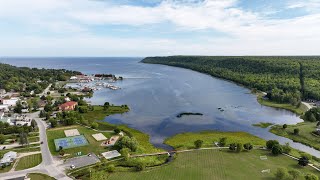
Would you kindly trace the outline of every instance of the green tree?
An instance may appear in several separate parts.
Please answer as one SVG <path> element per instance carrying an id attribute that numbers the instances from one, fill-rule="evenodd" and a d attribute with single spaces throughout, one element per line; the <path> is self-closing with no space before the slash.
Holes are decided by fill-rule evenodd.
<path id="1" fill-rule="evenodd" d="M 97 129 L 99 125 L 97 122 L 93 122 L 91 125 L 91 126 L 93 129 Z"/>
<path id="2" fill-rule="evenodd" d="M 307 157 L 303 156 L 300 158 L 299 159 L 298 164 L 301 166 L 307 166 L 309 163 L 309 159 Z"/>
<path id="3" fill-rule="evenodd" d="M 2 134 L 0 134 L 0 144 L 3 144 L 4 143 L 6 139 L 4 135 Z"/>
<path id="4" fill-rule="evenodd" d="M 248 143 L 244 144 L 244 149 L 248 151 L 252 150 L 253 149 L 253 145 L 251 143 Z"/>
<path id="5" fill-rule="evenodd" d="M 109 164 L 111 165 L 108 165 L 106 169 L 107 171 L 107 172 L 111 173 L 115 171 L 115 165 L 113 164 Z"/>
<path id="6" fill-rule="evenodd" d="M 103 108 L 104 106 L 104 110 L 107 110 L 109 108 L 110 104 L 109 102 L 105 102 Z"/>
<path id="7" fill-rule="evenodd" d="M 64 156 L 65 155 L 65 151 L 62 149 L 60 150 L 59 151 L 59 155 Z"/>
<path id="8" fill-rule="evenodd" d="M 114 130 L 115 134 L 118 134 L 122 131 L 118 128 L 115 128 Z"/>
<path id="9" fill-rule="evenodd" d="M 287 124 L 283 124 L 283 129 L 286 129 L 287 128 Z"/>
<path id="10" fill-rule="evenodd" d="M 124 148 L 120 150 L 120 154 L 124 157 L 125 160 L 128 160 L 130 155 L 130 153 L 129 155 L 130 149 L 128 148 Z"/>
<path id="11" fill-rule="evenodd" d="M 301 175 L 300 171 L 293 169 L 287 172 L 290 174 L 290 175 L 292 179 L 293 180 L 297 180 Z"/>
<path id="12" fill-rule="evenodd" d="M 231 143 L 229 146 L 229 150 L 234 151 L 236 150 L 237 145 L 235 143 Z"/>
<path id="13" fill-rule="evenodd" d="M 268 140 L 266 143 L 267 150 L 268 149 L 272 149 L 273 146 L 277 144 L 278 144 L 280 143 L 276 140 Z"/>
<path id="14" fill-rule="evenodd" d="M 194 143 L 196 149 L 197 147 L 197 149 L 202 147 L 203 143 L 203 140 L 196 140 Z"/>
<path id="15" fill-rule="evenodd" d="M 219 146 L 223 147 L 227 145 L 226 144 L 227 138 L 225 137 L 221 138 L 219 140 Z"/>
<path id="16" fill-rule="evenodd" d="M 295 128 L 293 133 L 295 134 L 293 135 L 299 135 L 300 130 L 297 128 Z"/>
<path id="17" fill-rule="evenodd" d="M 243 145 L 241 143 L 237 143 L 237 147 L 236 150 L 238 153 L 242 151 L 243 149 Z"/>
<path id="18" fill-rule="evenodd" d="M 288 178 L 289 175 L 287 169 L 285 168 L 278 168 L 275 173 L 275 176 L 277 180 L 283 180 L 287 178 Z"/>
<path id="19" fill-rule="evenodd" d="M 34 129 L 37 125 L 36 121 L 33 119 L 31 122 L 31 127 Z"/>
<path id="20" fill-rule="evenodd" d="M 271 151 L 273 155 L 277 155 L 281 154 L 283 150 L 282 149 L 281 145 L 277 144 L 275 144 L 272 148 L 272 150 Z"/>
<path id="21" fill-rule="evenodd" d="M 53 128 L 57 126 L 57 120 L 55 119 L 50 119 L 49 121 L 51 124 L 52 129 Z"/>
<path id="22" fill-rule="evenodd" d="M 14 108 L 14 112 L 17 113 L 22 113 L 23 105 L 22 107 L 21 101 L 17 101 L 16 106 Z"/>
<path id="23" fill-rule="evenodd" d="M 314 175 L 316 174 L 308 173 L 310 174 L 305 175 L 305 180 L 318 180 L 318 176 Z"/>
<path id="24" fill-rule="evenodd" d="M 119 140 L 116 142 L 115 147 L 117 147 L 119 149 L 128 148 L 133 152 L 135 152 L 137 150 L 138 146 L 139 145 L 137 140 L 133 137 L 123 136 L 125 137 L 123 137 Z"/>
<path id="25" fill-rule="evenodd" d="M 142 162 L 137 162 L 136 165 L 136 171 L 143 171 L 146 167 L 144 163 Z"/>

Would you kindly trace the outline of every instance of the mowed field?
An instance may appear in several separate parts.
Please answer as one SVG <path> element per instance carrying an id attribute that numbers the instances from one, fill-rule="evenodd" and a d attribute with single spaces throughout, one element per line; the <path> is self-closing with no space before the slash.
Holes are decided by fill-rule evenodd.
<path id="1" fill-rule="evenodd" d="M 289 170 L 294 169 L 299 170 L 302 174 L 311 173 L 320 176 L 320 174 L 315 170 L 309 167 L 305 167 L 303 168 L 298 165 L 296 161 L 288 157 L 282 155 L 278 156 L 272 156 L 268 151 L 262 150 L 254 150 L 250 152 L 245 152 L 237 153 L 226 150 L 221 151 L 217 150 L 201 150 L 199 151 L 187 152 L 178 154 L 176 159 L 171 163 L 165 166 L 153 168 L 140 172 L 119 172 L 110 174 L 109 179 L 114 180 L 123 179 L 138 180 L 142 179 L 163 180 L 163 179 L 170 180 L 193 180 L 197 179 L 206 180 L 224 180 L 247 179 L 254 179 L 275 180 L 274 174 L 277 168 L 281 167 L 285 167 Z M 267 155 L 268 159 L 262 161 L 259 157 Z M 261 170 L 270 169 L 270 173 L 262 173 Z M 303 180 L 302 175 L 299 179 Z"/>
<path id="2" fill-rule="evenodd" d="M 85 127 L 77 125 L 73 125 L 75 126 L 69 126 L 56 128 L 50 129 L 47 130 L 47 135 L 49 148 L 50 150 L 53 155 L 58 155 L 54 142 L 54 139 L 57 139 L 66 137 L 64 131 L 66 130 L 73 129 L 77 129 L 81 135 L 84 135 L 87 140 L 89 144 L 84 146 L 77 147 L 68 149 L 64 149 L 66 154 L 69 154 L 74 157 L 76 152 L 82 152 L 82 154 L 85 154 L 93 152 L 94 153 L 99 154 L 99 153 L 107 151 L 104 147 L 100 146 L 102 142 L 103 141 L 96 141 L 92 136 L 92 134 L 100 133 L 100 132 L 94 131 Z M 103 132 L 102 133 L 108 138 L 110 138 L 115 133 Z"/>

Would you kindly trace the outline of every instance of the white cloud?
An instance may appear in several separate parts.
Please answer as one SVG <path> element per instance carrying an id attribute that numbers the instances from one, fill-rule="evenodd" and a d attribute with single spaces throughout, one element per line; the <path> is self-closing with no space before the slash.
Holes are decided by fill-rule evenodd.
<path id="1" fill-rule="evenodd" d="M 65 37 L 55 37 L 55 35 L 45 37 L 39 36 L 35 33 L 27 37 L 22 35 L 15 37 L 0 37 L 4 43 L 0 46 L 0 54 L 7 55 L 18 53 L 22 54 L 28 52 L 22 51 L 23 47 L 28 48 L 30 55 L 94 55 L 101 56 L 141 55 L 194 54 L 219 55 L 239 55 L 296 54 L 315 54 L 320 52 L 318 45 L 320 41 L 320 13 L 313 12 L 308 15 L 289 19 L 270 19 L 265 16 L 265 12 L 254 12 L 238 8 L 238 0 L 188 0 L 184 1 L 166 0 L 153 7 L 149 7 L 129 5 L 117 5 L 103 1 L 72 0 L 68 1 L 58 0 L 47 0 L 39 1 L 35 0 L 25 1 L 11 0 L 13 1 L 0 1 L 0 19 L 12 20 L 21 23 L 23 27 L 45 30 L 49 33 L 72 33 Z M 133 26 L 143 29 L 147 28 L 151 25 L 156 24 L 164 26 L 169 23 L 181 31 L 215 30 L 229 35 L 229 37 L 207 37 L 201 42 L 193 40 L 191 35 L 188 40 L 169 38 L 153 37 L 137 38 L 133 37 L 125 38 L 113 37 L 107 34 L 97 35 L 90 30 L 98 25 L 103 26 L 113 24 Z M 308 3 L 297 2 L 283 8 L 301 8 L 320 7 L 320 2 L 315 0 L 309 0 Z M 125 33 L 130 36 L 130 31 Z"/>

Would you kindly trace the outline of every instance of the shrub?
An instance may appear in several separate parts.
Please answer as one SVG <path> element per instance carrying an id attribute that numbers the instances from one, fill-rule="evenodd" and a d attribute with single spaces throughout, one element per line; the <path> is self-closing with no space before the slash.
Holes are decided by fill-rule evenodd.
<path id="1" fill-rule="evenodd" d="M 287 124 L 283 124 L 283 129 L 286 129 L 287 128 Z"/>
<path id="2" fill-rule="evenodd" d="M 115 128 L 117 129 L 114 129 L 115 134 L 119 134 L 121 130 L 119 128 Z"/>
<path id="3" fill-rule="evenodd" d="M 196 140 L 194 143 L 196 149 L 197 147 L 197 149 L 202 147 L 203 143 L 203 140 Z"/>
<path id="4" fill-rule="evenodd" d="M 301 175 L 300 171 L 294 169 L 287 172 L 290 174 L 290 175 L 292 179 L 293 180 L 297 180 L 300 176 Z"/>
<path id="5" fill-rule="evenodd" d="M 250 143 L 245 143 L 247 144 L 243 144 L 245 145 L 243 146 L 245 150 L 249 150 L 248 151 L 253 149 L 253 145 Z"/>
<path id="6" fill-rule="evenodd" d="M 267 149 L 272 149 L 273 146 L 277 144 L 278 144 L 280 143 L 276 140 L 270 140 L 266 142 Z"/>
<path id="7" fill-rule="evenodd" d="M 138 162 L 135 167 L 136 169 L 136 171 L 143 171 L 145 168 L 146 167 L 144 163 L 140 162 Z"/>
<path id="8" fill-rule="evenodd" d="M 295 128 L 293 133 L 295 134 L 293 135 L 299 135 L 300 130 L 297 128 Z"/>
<path id="9" fill-rule="evenodd" d="M 97 122 L 93 122 L 91 125 L 91 126 L 93 129 L 97 129 L 99 125 L 98 124 Z"/>
<path id="10" fill-rule="evenodd" d="M 273 155 L 277 155 L 281 154 L 283 150 L 282 149 L 281 145 L 277 144 L 275 144 L 272 148 L 272 150 L 271 151 Z"/>
<path id="11" fill-rule="evenodd" d="M 282 180 L 286 179 L 289 175 L 288 176 L 288 172 L 286 168 L 278 168 L 275 173 L 275 176 L 277 180 Z"/>
<path id="12" fill-rule="evenodd" d="M 236 150 L 237 145 L 235 143 L 231 143 L 229 146 L 229 150 L 234 151 Z"/>
<path id="13" fill-rule="evenodd" d="M 307 157 L 303 156 L 300 158 L 299 159 L 298 164 L 301 166 L 307 166 L 309 163 L 309 159 Z"/>
<path id="14" fill-rule="evenodd" d="M 108 173 L 109 171 L 110 173 L 115 171 L 115 165 L 113 164 L 109 164 L 111 165 L 108 165 L 106 169 Z"/>
<path id="15" fill-rule="evenodd" d="M 243 146 L 240 142 L 239 144 L 238 142 L 236 150 L 238 153 L 242 151 L 243 150 Z"/>
<path id="16" fill-rule="evenodd" d="M 311 173 L 310 173 L 306 175 L 305 178 L 307 180 L 318 180 L 318 176 L 315 175 Z"/>
<path id="17" fill-rule="evenodd" d="M 227 138 L 225 137 L 221 138 L 219 140 L 219 146 L 223 146 L 222 147 L 226 146 L 226 142 Z"/>

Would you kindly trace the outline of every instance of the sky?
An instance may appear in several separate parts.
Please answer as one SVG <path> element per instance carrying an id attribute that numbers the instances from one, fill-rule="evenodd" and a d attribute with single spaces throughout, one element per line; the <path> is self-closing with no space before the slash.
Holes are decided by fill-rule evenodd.
<path id="1" fill-rule="evenodd" d="M 0 56 L 118 56 L 122 57 L 129 56 L 140 56 L 197 55 L 320 55 L 320 0 L 30 0 L 26 1 L 16 0 L 0 0 Z"/>

